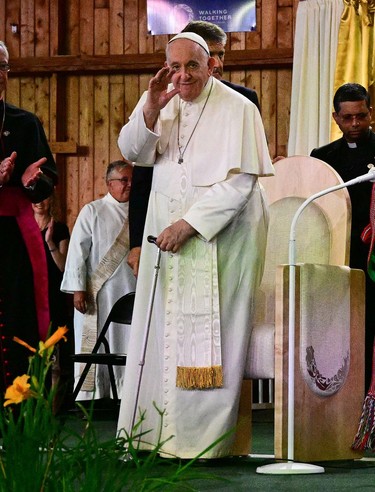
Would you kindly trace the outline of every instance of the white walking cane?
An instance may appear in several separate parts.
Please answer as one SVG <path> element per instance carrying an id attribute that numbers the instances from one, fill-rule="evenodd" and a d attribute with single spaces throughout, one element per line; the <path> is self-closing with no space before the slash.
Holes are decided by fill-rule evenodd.
<path id="1" fill-rule="evenodd" d="M 147 348 L 152 313 L 159 270 L 160 270 L 160 263 L 161 251 L 159 247 L 158 247 L 155 265 L 154 266 L 154 273 L 153 280 L 149 302 L 147 312 L 147 324 L 142 343 L 141 350 L 141 355 L 139 363 L 140 368 L 136 390 L 136 394 L 131 425 L 131 430 L 134 428 L 138 404 L 140 390 L 143 372 L 143 368 L 145 363 L 145 356 Z M 156 244 L 156 237 L 152 236 L 148 236 L 147 239 L 150 243 Z"/>

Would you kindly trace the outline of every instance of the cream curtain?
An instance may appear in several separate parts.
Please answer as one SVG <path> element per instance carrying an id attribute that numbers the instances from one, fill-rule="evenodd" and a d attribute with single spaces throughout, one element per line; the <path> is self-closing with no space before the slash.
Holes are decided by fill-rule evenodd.
<path id="1" fill-rule="evenodd" d="M 297 11 L 294 51 L 290 124 L 288 147 L 288 156 L 299 155 L 309 155 L 312 149 L 330 142 L 331 116 L 338 36 L 340 21 L 344 8 L 343 0 L 300 0 Z"/>
<path id="2" fill-rule="evenodd" d="M 369 90 L 371 97 L 372 105 L 374 105 L 375 88 L 374 85 L 374 24 L 375 0 L 344 0 L 345 7 L 340 24 L 335 78 L 334 85 L 334 91 L 343 84 L 349 82 L 355 82 L 361 84 Z M 341 133 L 336 124 L 332 121 L 331 137 L 331 141 L 341 137 Z"/>

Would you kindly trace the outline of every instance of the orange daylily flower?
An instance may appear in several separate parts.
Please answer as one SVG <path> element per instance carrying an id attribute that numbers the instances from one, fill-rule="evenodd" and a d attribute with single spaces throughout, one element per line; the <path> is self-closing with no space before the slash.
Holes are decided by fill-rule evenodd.
<path id="1" fill-rule="evenodd" d="M 65 334 L 69 331 L 67 327 L 63 326 L 64 327 L 58 327 L 58 329 L 44 342 L 40 342 L 39 347 L 39 354 L 45 350 L 53 346 L 62 339 L 65 341 L 67 341 Z"/>
<path id="2" fill-rule="evenodd" d="M 4 407 L 10 404 L 18 404 L 27 399 L 33 396 L 33 392 L 30 389 L 30 384 L 28 383 L 29 375 L 22 375 L 24 376 L 19 376 L 14 379 L 13 384 L 6 389 Z"/>
<path id="3" fill-rule="evenodd" d="M 45 342 L 39 342 L 39 355 L 45 350 L 53 346 L 62 339 L 65 341 L 67 341 L 65 334 L 69 331 L 67 327 L 63 326 L 58 328 Z M 38 351 L 32 347 L 26 342 L 19 338 L 14 335 L 13 340 L 23 346 L 29 349 L 31 352 L 35 353 Z"/>
<path id="4" fill-rule="evenodd" d="M 23 346 L 27 348 L 32 352 L 36 353 L 36 349 L 32 347 L 26 342 L 19 338 L 15 336 L 13 337 L 13 341 L 14 341 Z"/>

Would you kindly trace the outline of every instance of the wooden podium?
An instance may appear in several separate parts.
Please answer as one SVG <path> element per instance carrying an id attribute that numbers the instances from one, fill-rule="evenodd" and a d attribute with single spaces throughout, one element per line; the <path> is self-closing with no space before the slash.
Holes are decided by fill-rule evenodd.
<path id="1" fill-rule="evenodd" d="M 351 445 L 357 432 L 364 396 L 364 273 L 360 270 L 348 270 L 347 274 L 350 293 L 347 310 L 349 333 L 346 335 L 348 339 L 348 361 L 337 371 L 333 370 L 325 375 L 319 372 L 316 364 L 315 371 L 318 376 L 318 392 L 314 388 L 316 382 L 306 369 L 306 349 L 302 342 L 303 335 L 301 323 L 305 306 L 301 294 L 301 272 L 302 266 L 296 266 L 295 344 L 294 455 L 294 460 L 304 462 L 353 459 L 362 457 L 363 452 L 351 450 Z M 275 459 L 287 459 L 288 416 L 288 316 L 289 266 L 280 266 L 277 271 L 276 288 L 275 357 Z M 331 288 L 320 295 L 326 301 L 319 303 L 319 319 L 335 319 L 334 312 L 342 312 L 344 308 L 339 295 L 335 298 Z M 329 265 L 320 265 L 320 275 L 332 278 L 335 269 L 340 267 Z M 323 357 L 331 359 L 336 348 L 332 342 L 324 351 Z M 339 343 L 343 337 L 343 328 L 341 324 L 335 328 L 337 333 L 332 336 Z M 330 386 L 333 381 L 336 385 L 336 392 L 325 395 L 324 388 Z M 314 323 L 311 324 L 308 335 L 313 340 Z M 322 337 L 318 335 L 317 344 L 322 346 Z M 316 284 L 324 287 L 324 282 L 320 281 Z"/>

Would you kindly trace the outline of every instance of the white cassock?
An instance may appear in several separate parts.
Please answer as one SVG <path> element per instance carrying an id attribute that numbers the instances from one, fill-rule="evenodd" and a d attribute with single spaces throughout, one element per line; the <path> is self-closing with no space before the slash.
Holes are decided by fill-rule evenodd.
<path id="1" fill-rule="evenodd" d="M 257 177 L 274 173 L 259 111 L 250 101 L 214 79 L 210 79 L 201 95 L 194 102 L 183 102 L 176 95 L 161 112 L 153 133 L 145 127 L 142 110 L 145 94 L 119 135 L 119 146 L 124 156 L 143 165 L 154 165 L 153 181 L 146 222 L 129 349 L 129 354 L 118 426 L 118 431 L 130 432 L 133 420 L 136 388 L 139 377 L 139 364 L 157 249 L 145 239 L 149 235 L 156 236 L 165 228 L 182 217 L 200 233 L 188 241 L 177 254 L 162 253 L 161 262 L 138 406 L 145 417 L 141 430 L 150 432 L 144 436 L 141 449 L 151 449 L 157 443 L 161 424 L 161 442 L 171 437 L 162 447 L 161 455 L 188 458 L 196 456 L 236 425 L 239 399 L 250 337 L 254 297 L 262 276 L 268 221 L 268 210 Z M 210 458 L 231 455 L 232 434 L 204 455 Z M 222 368 L 223 383 L 221 387 L 210 386 L 205 380 L 210 368 Z M 179 383 L 180 375 L 202 375 L 202 386 L 187 389 Z M 179 165 L 178 132 L 183 154 L 183 163 Z M 162 420 L 155 406 L 164 413 Z M 140 419 L 138 411 L 134 422 Z"/>
<path id="2" fill-rule="evenodd" d="M 86 291 L 87 281 L 98 266 L 100 261 L 110 249 L 128 218 L 128 203 L 120 203 L 108 193 L 103 198 L 94 201 L 84 206 L 80 212 L 74 225 L 69 245 L 67 258 L 61 290 L 65 292 Z M 97 296 L 97 328 L 101 329 L 113 305 L 119 298 L 127 293 L 135 290 L 135 277 L 126 262 L 126 257 L 119 265 L 110 278 L 104 283 Z M 77 400 L 97 399 L 111 396 L 107 366 L 97 365 L 95 373 L 95 393 L 88 391 L 80 391 Z M 111 351 L 126 353 L 129 336 L 129 326 L 112 324 L 108 334 Z M 74 309 L 75 352 L 80 353 L 82 344 L 83 314 Z M 114 367 L 117 390 L 121 392 L 124 376 L 124 367 Z M 76 383 L 80 373 L 80 364 L 75 364 L 75 375 Z"/>

